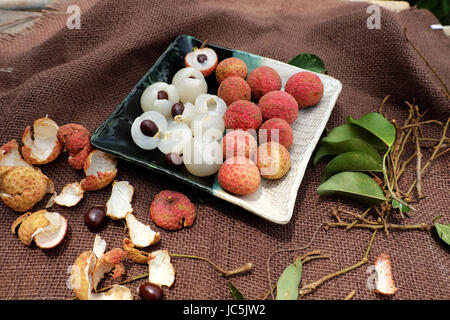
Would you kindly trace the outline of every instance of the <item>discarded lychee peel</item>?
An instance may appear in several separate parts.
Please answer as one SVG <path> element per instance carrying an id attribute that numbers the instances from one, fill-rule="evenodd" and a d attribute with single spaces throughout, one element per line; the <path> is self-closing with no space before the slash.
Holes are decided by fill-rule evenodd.
<path id="1" fill-rule="evenodd" d="M 88 156 L 94 149 L 93 145 L 88 145 L 78 153 L 75 155 L 69 155 L 68 161 L 70 166 L 71 166 L 77 170 L 82 170 L 84 167 L 84 165 Z"/>
<path id="2" fill-rule="evenodd" d="M 39 248 L 44 249 L 51 249 L 59 245 L 63 240 L 67 232 L 68 225 L 67 221 L 63 216 L 56 212 L 46 212 L 45 217 L 50 223 L 49 225 L 43 228 L 36 230 L 34 237 L 34 241 Z"/>
<path id="3" fill-rule="evenodd" d="M 130 240 L 126 238 L 123 241 L 123 247 L 126 252 L 127 250 L 128 256 L 128 260 L 130 260 L 136 263 L 141 264 L 147 264 L 148 262 L 148 253 L 144 251 L 134 248 L 134 243 Z"/>
<path id="4" fill-rule="evenodd" d="M 149 282 L 155 284 L 159 286 L 164 286 L 171 287 L 174 282 L 175 278 L 175 270 L 170 260 L 170 253 L 166 250 L 156 250 L 158 251 L 151 252 L 148 257 L 149 273 L 149 277 L 148 275 Z"/>
<path id="5" fill-rule="evenodd" d="M 85 251 L 78 257 L 72 267 L 70 277 L 71 285 L 77 298 L 81 300 L 132 300 L 133 298 L 129 289 L 126 287 L 118 285 L 114 285 L 111 289 L 106 292 L 97 293 L 93 293 L 93 276 L 95 272 L 95 268 L 100 260 L 97 261 L 95 254 L 91 251 Z"/>
<path id="6" fill-rule="evenodd" d="M 392 275 L 391 262 L 388 254 L 381 254 L 376 260 L 374 264 L 376 273 L 376 292 L 383 295 L 392 295 L 396 293 L 398 289 L 395 285 Z"/>
<path id="7" fill-rule="evenodd" d="M 19 146 L 18 142 L 14 139 L 0 147 L 0 167 L 16 167 L 18 166 L 31 167 L 31 165 L 23 159 L 19 151 Z"/>
<path id="8" fill-rule="evenodd" d="M 62 150 L 62 145 L 57 136 L 59 126 L 51 119 L 47 117 L 35 120 L 33 124 L 33 134 L 31 131 L 31 126 L 27 126 L 22 137 L 22 141 L 24 145 L 22 148 L 22 154 L 25 160 L 30 164 L 39 165 L 45 164 L 53 161 L 59 156 Z"/>
<path id="9" fill-rule="evenodd" d="M 84 191 L 81 186 L 79 182 L 75 182 L 70 184 L 65 185 L 60 193 L 54 200 L 55 203 L 61 206 L 70 207 L 72 207 L 76 205 L 81 201 L 83 197 Z"/>
<path id="10" fill-rule="evenodd" d="M 130 185 L 128 181 L 114 181 L 112 188 L 111 195 L 109 199 L 106 204 L 106 215 L 115 220 L 124 219 L 128 214 L 134 212 L 131 203 L 134 192 L 134 186 Z"/>
<path id="11" fill-rule="evenodd" d="M 120 265 L 122 260 L 126 259 L 128 253 L 120 248 L 115 248 L 103 254 L 102 258 L 97 261 L 94 268 L 92 276 L 92 285 L 94 292 L 97 288 L 98 284 L 105 274 L 110 272 L 118 266 L 118 270 L 113 271 L 116 278 L 122 275 L 126 270 Z"/>
<path id="12" fill-rule="evenodd" d="M 20 216 L 15 220 L 11 226 L 11 232 L 14 234 L 16 234 L 17 230 L 17 228 L 21 225 L 24 220 L 32 214 L 31 212 L 28 212 Z"/>
<path id="13" fill-rule="evenodd" d="M 152 245 L 156 243 L 160 240 L 160 233 L 152 230 L 149 225 L 147 225 L 139 221 L 131 212 L 126 215 L 126 223 L 129 231 L 129 235 L 132 243 L 137 247 L 143 248 Z"/>
<path id="14" fill-rule="evenodd" d="M 0 197 L 4 203 L 14 211 L 19 212 L 25 212 L 31 209 L 37 202 L 41 201 L 47 192 L 51 191 L 53 182 L 39 170 L 31 167 L 0 167 Z"/>
<path id="15" fill-rule="evenodd" d="M 154 197 L 150 209 L 150 214 L 151 218 L 156 225 L 166 230 L 173 231 L 182 229 L 184 227 L 188 227 L 192 226 L 196 218 L 196 213 L 195 208 L 191 201 L 183 193 L 168 190 L 164 190 Z"/>
<path id="16" fill-rule="evenodd" d="M 14 227 L 20 225 L 18 232 L 19 240 L 25 245 L 30 246 L 33 241 L 33 239 L 37 246 L 43 249 L 48 249 L 56 247 L 65 237 L 67 230 L 67 221 L 63 216 L 56 212 L 49 212 L 45 210 L 40 210 L 30 214 L 25 214 L 18 218 L 13 224 L 12 231 L 16 229 Z"/>
<path id="17" fill-rule="evenodd" d="M 59 195 L 55 192 L 54 192 L 47 202 L 45 206 L 45 209 L 51 208 L 54 204 L 55 202 L 55 198 Z"/>
<path id="18" fill-rule="evenodd" d="M 84 164 L 84 171 L 86 175 L 86 178 L 82 180 L 80 184 L 85 191 L 93 191 L 101 189 L 105 187 L 113 181 L 117 174 L 117 160 L 113 156 L 98 150 L 93 150 L 88 156 Z"/>
<path id="19" fill-rule="evenodd" d="M 96 264 L 97 260 L 95 254 L 91 251 L 85 251 L 76 259 L 71 269 L 70 278 L 71 287 L 72 287 L 77 298 L 81 300 L 89 300 L 92 290 L 92 274 Z"/>
<path id="20" fill-rule="evenodd" d="M 103 256 L 106 250 L 106 245 L 107 247 L 106 241 L 103 239 L 98 235 L 96 235 L 94 241 L 93 248 L 92 252 L 93 251 L 97 259 L 101 259 Z"/>
<path id="21" fill-rule="evenodd" d="M 103 292 L 99 293 L 91 294 L 89 300 L 133 300 L 133 297 L 129 288 L 124 286 L 118 285 L 113 285 L 107 292 Z"/>

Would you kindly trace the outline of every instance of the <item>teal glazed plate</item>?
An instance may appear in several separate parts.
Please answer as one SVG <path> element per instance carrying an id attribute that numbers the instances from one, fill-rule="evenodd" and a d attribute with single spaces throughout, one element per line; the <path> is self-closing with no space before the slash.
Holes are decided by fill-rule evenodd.
<path id="1" fill-rule="evenodd" d="M 254 194 L 246 196 L 237 196 L 224 191 L 220 186 L 217 180 L 217 174 L 206 178 L 198 177 L 191 174 L 184 168 L 174 171 L 165 163 L 164 156 L 158 149 L 148 151 L 140 149 L 132 140 L 130 131 L 134 119 L 143 113 L 140 104 L 141 96 L 146 87 L 155 82 L 161 81 L 171 83 L 172 78 L 178 70 L 185 67 L 184 58 L 193 48 L 202 46 L 202 41 L 187 35 L 181 35 L 176 38 L 110 116 L 97 129 L 92 136 L 92 144 L 97 148 L 121 158 L 190 185 L 243 208 L 261 217 L 278 224 L 285 224 L 290 221 L 294 208 L 298 190 L 309 160 L 317 143 L 324 129 L 342 88 L 341 82 L 327 75 L 317 73 L 324 85 L 324 96 L 316 106 L 300 110 L 297 120 L 293 123 L 294 143 L 289 149 L 291 156 L 291 169 L 282 179 L 276 180 L 262 179 L 260 187 Z M 226 48 L 211 44 L 206 45 L 215 50 L 220 61 L 229 57 L 237 57 L 246 62 L 249 72 L 258 66 L 269 66 L 276 70 L 282 79 L 283 86 L 291 75 L 305 70 L 285 63 L 245 52 Z M 218 86 L 214 73 L 206 78 L 208 86 L 208 93 L 216 95 Z"/>

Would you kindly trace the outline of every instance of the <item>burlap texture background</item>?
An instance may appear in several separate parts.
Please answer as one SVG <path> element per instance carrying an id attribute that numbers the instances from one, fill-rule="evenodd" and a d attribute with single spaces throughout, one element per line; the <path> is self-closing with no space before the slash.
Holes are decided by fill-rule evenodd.
<path id="1" fill-rule="evenodd" d="M 405 39 L 402 29 L 407 26 L 408 34 L 446 82 L 450 83 L 450 40 L 440 31 L 432 31 L 428 26 L 438 21 L 427 11 L 413 9 L 396 14 L 382 9 L 381 30 L 369 30 L 366 26 L 368 4 L 325 1 L 315 4 L 310 1 L 78 1 L 82 11 L 81 30 L 66 29 L 66 3 L 57 8 L 62 14 L 49 14 L 37 29 L 13 40 L 0 42 L 0 144 L 21 136 L 25 127 L 35 119 L 48 115 L 60 125 L 70 122 L 81 123 L 92 131 L 110 114 L 177 35 L 188 34 L 215 44 L 251 52 L 285 62 L 302 51 L 315 53 L 325 61 L 330 75 L 342 81 L 343 90 L 328 124 L 330 129 L 344 122 L 348 113 L 357 118 L 368 112 L 376 111 L 385 94 L 393 95 L 384 109 L 392 116 L 401 117 L 406 115 L 404 101 L 414 98 L 423 109 L 430 108 L 427 119 L 446 120 L 449 115 L 449 101 L 441 91 L 440 84 Z M 154 173 L 120 161 L 118 179 L 130 181 L 135 187 L 134 210 L 140 220 L 149 222 L 148 208 L 154 196 L 164 188 L 184 192 L 196 206 L 198 218 L 193 227 L 179 232 L 166 232 L 153 225 L 162 235 L 162 240 L 153 248 L 208 257 L 225 268 L 234 268 L 246 262 L 254 263 L 253 272 L 232 278 L 232 282 L 249 299 L 260 299 L 268 290 L 266 261 L 269 254 L 279 249 L 304 246 L 308 243 L 320 223 L 329 220 L 330 208 L 336 204 L 335 199 L 321 199 L 316 192 L 323 166 L 309 166 L 300 187 L 292 220 L 288 225 L 274 225 L 230 204 Z M 60 246 L 48 251 L 25 247 L 9 230 L 18 214 L 0 205 L 0 299 L 66 299 L 74 295 L 66 286 L 68 269 L 81 252 L 92 247 L 94 236 L 83 224 L 83 215 L 91 206 L 106 203 L 111 187 L 88 194 L 76 208 L 57 208 L 69 221 L 68 235 Z M 394 232 L 388 236 L 378 233 L 369 259 L 372 263 L 380 253 L 388 253 L 392 258 L 394 280 L 399 288 L 393 299 L 449 299 L 450 261 L 448 247 L 431 231 Z M 331 260 L 317 260 L 304 267 L 302 284 L 359 261 L 363 255 L 371 235 L 367 230 L 321 230 L 308 250 L 317 249 L 330 256 Z M 230 299 L 226 280 L 217 276 L 217 272 L 205 262 L 173 258 L 177 279 L 173 287 L 165 290 L 166 299 Z M 423 177 L 426 198 L 416 205 L 418 209 L 404 223 L 431 222 L 433 217 L 448 212 L 450 179 L 448 155 L 431 166 Z M 342 299 L 352 290 L 356 290 L 356 299 L 381 299 L 379 295 L 366 288 L 366 266 L 324 284 L 305 299 Z M 67 155 L 63 155 L 53 163 L 42 166 L 43 172 L 53 179 L 58 191 L 67 183 L 81 180 L 84 176 L 67 165 Z M 121 221 L 110 221 L 99 234 L 107 241 L 109 249 L 120 245 L 127 234 Z M 271 265 L 271 278 L 276 279 L 292 257 L 292 253 L 274 255 Z M 127 277 L 145 272 L 147 267 L 126 263 Z M 425 135 L 439 136 L 440 129 L 431 125 Z M 134 294 L 142 280 L 128 285 Z M 344 202 L 348 208 L 359 209 L 355 204 Z M 34 208 L 43 208 L 48 197 Z M 407 174 L 405 185 L 414 176 Z M 431 154 L 425 150 L 425 159 Z"/>

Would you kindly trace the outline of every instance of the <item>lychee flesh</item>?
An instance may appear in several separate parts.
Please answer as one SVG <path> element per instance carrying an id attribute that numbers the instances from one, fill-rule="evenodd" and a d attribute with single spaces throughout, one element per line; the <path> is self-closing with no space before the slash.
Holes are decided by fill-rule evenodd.
<path id="1" fill-rule="evenodd" d="M 225 160 L 231 157 L 240 156 L 252 159 L 256 153 L 257 149 L 257 142 L 254 136 L 246 131 L 240 129 L 236 130 L 232 130 L 226 133 L 222 140 L 223 154 Z"/>
<path id="2" fill-rule="evenodd" d="M 262 115 L 259 107 L 253 103 L 249 101 L 245 100 L 239 100 L 232 103 L 225 112 L 223 117 L 224 119 L 226 129 L 241 129 L 245 130 L 252 129 L 257 130 L 262 123 Z"/>
<path id="3" fill-rule="evenodd" d="M 257 101 L 268 92 L 280 90 L 282 86 L 282 82 L 280 77 L 278 73 L 272 68 L 267 66 L 261 66 L 251 71 L 247 78 L 247 82 L 250 86 L 253 99 Z"/>
<path id="4" fill-rule="evenodd" d="M 238 157 L 232 157 L 225 161 L 221 167 L 218 174 L 218 180 L 222 188 L 227 191 L 237 195 L 248 195 L 254 193 L 258 188 L 260 184 L 260 174 L 257 165 L 252 161 L 244 157 Z"/>
<path id="5" fill-rule="evenodd" d="M 245 79 L 248 73 L 248 69 L 246 63 L 242 60 L 238 58 L 233 57 L 222 60 L 217 66 L 216 69 L 216 79 L 219 84 L 224 80 L 229 77 L 236 76 Z"/>
<path id="6" fill-rule="evenodd" d="M 200 71 L 206 77 L 214 73 L 216 67 L 218 63 L 218 58 L 216 53 L 213 49 L 209 48 L 202 48 L 196 50 L 189 53 L 185 56 L 185 63 L 186 67 L 192 67 Z"/>
<path id="7" fill-rule="evenodd" d="M 291 166 L 291 162 L 290 155 L 287 149 L 282 145 L 278 143 L 274 142 L 270 142 L 259 145 L 257 157 L 258 155 L 257 165 L 263 178 L 272 179 L 278 179 L 284 176 L 289 170 Z"/>
<path id="8" fill-rule="evenodd" d="M 183 194 L 179 192 L 167 190 L 163 190 L 155 196 L 150 208 L 150 215 L 155 224 L 166 230 L 178 230 L 184 227 L 192 226 L 195 220 L 196 216 L 195 208 L 191 201 Z"/>
<path id="9" fill-rule="evenodd" d="M 324 89 L 323 84 L 320 79 L 316 74 L 309 72 L 299 72 L 290 77 L 287 82 L 285 86 L 285 91 L 291 94 L 296 100 L 300 109 L 303 108 L 316 105 L 322 98 Z"/>
<path id="10" fill-rule="evenodd" d="M 243 79 L 239 77 L 234 76 L 228 78 L 221 82 L 218 89 L 217 94 L 221 99 L 223 99 L 228 106 L 232 103 L 239 100 L 251 100 L 251 89 L 247 82 Z"/>
<path id="11" fill-rule="evenodd" d="M 268 142 L 272 141 L 277 142 L 284 146 L 288 149 L 293 143 L 293 131 L 288 122 L 282 119 L 278 118 L 273 118 L 264 122 L 261 126 L 259 130 L 259 135 L 260 143 Z"/>
<path id="12" fill-rule="evenodd" d="M 298 104 L 294 97 L 290 94 L 286 92 L 280 91 L 271 91 L 263 96 L 259 101 L 258 105 L 260 108 L 264 119 L 267 120 L 273 118 L 280 118 L 286 120 L 290 125 L 297 119 L 299 110 Z"/>

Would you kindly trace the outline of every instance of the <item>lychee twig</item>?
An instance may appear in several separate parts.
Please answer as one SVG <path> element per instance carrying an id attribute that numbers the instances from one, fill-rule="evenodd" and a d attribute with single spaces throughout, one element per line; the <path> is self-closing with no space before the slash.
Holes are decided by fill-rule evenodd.
<path id="1" fill-rule="evenodd" d="M 242 266 L 235 269 L 229 270 L 222 269 L 222 268 L 209 259 L 203 257 L 192 255 L 178 254 L 170 253 L 170 257 L 186 258 L 205 261 L 209 263 L 211 265 L 219 272 L 219 276 L 229 277 L 238 274 L 246 272 L 251 271 L 252 267 L 252 263 L 247 263 Z"/>
<path id="2" fill-rule="evenodd" d="M 344 299 L 345 300 L 352 300 L 356 292 L 356 290 L 354 290 L 350 292 Z"/>
<path id="3" fill-rule="evenodd" d="M 376 229 L 373 233 L 363 258 L 360 262 L 345 268 L 333 273 L 327 275 L 318 280 L 307 285 L 303 287 L 299 290 L 299 295 L 301 297 L 314 291 L 314 290 L 325 282 L 331 279 L 341 275 L 358 268 L 368 262 L 368 258 L 372 244 L 374 240 L 377 231 Z"/>

